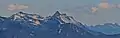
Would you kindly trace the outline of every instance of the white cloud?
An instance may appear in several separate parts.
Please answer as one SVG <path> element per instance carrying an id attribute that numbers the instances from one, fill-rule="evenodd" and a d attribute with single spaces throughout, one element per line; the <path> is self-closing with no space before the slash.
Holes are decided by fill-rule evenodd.
<path id="1" fill-rule="evenodd" d="M 8 6 L 8 10 L 13 11 L 18 10 L 22 10 L 28 8 L 28 6 L 19 4 L 11 4 L 9 5 Z"/>

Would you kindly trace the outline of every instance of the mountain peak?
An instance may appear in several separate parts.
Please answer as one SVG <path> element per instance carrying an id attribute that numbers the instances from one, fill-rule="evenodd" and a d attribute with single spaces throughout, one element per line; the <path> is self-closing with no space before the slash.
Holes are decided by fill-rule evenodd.
<path id="1" fill-rule="evenodd" d="M 60 21 L 61 25 L 63 23 L 76 23 L 76 20 L 71 16 L 69 16 L 65 13 L 61 13 L 58 11 L 56 11 L 54 15 L 53 14 L 52 18 L 56 18 Z"/>
<path id="2" fill-rule="evenodd" d="M 17 12 L 21 14 L 24 12 L 19 11 L 21 12 Z"/>
<path id="3" fill-rule="evenodd" d="M 57 16 L 61 15 L 59 11 L 56 11 L 54 15 L 52 16 Z"/>

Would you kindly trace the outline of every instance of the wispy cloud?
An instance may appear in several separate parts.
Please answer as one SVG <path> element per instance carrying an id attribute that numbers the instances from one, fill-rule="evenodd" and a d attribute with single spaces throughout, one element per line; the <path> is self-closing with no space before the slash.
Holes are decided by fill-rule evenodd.
<path id="1" fill-rule="evenodd" d="M 91 10 L 92 13 L 96 12 L 98 9 L 97 7 L 92 7 Z"/>
<path id="2" fill-rule="evenodd" d="M 116 7 L 119 8 L 120 8 L 120 4 L 117 4 Z"/>
<path id="3" fill-rule="evenodd" d="M 28 6 L 19 4 L 11 4 L 9 5 L 8 6 L 8 10 L 13 11 L 18 10 L 22 10 L 28 8 Z"/>
<path id="4" fill-rule="evenodd" d="M 80 12 L 83 13 L 88 13 L 86 12 L 91 13 L 92 13 L 92 14 L 96 12 L 100 9 L 106 9 L 107 11 L 107 9 L 120 8 L 120 4 L 111 4 L 107 2 L 102 2 L 96 5 L 90 4 L 92 5 L 86 5 L 73 7 L 66 9 L 62 9 L 65 11 L 75 12 L 80 13 Z"/>
<path id="5" fill-rule="evenodd" d="M 101 8 L 109 8 L 109 4 L 107 3 L 100 3 L 99 6 Z"/>

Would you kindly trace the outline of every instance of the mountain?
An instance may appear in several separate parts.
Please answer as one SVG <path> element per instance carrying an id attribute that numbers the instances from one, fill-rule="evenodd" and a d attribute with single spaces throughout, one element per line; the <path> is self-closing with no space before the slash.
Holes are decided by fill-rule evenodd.
<path id="1" fill-rule="evenodd" d="M 118 29 L 120 29 L 120 25 L 116 23 L 104 23 L 106 24 L 101 24 L 103 25 L 99 24 L 101 25 L 91 26 L 90 29 L 95 31 L 102 32 L 105 34 L 111 35 L 112 34 L 120 34 L 120 30 Z"/>
<path id="2" fill-rule="evenodd" d="M 20 12 L 16 13 L 9 17 L 4 17 L 0 16 L 0 38 L 118 38 L 120 37 L 119 34 L 113 35 L 107 35 L 103 33 L 98 31 L 92 30 L 85 25 L 84 25 L 81 23 L 77 21 L 71 16 L 65 15 L 67 14 L 61 14 L 58 10 L 54 15 L 46 17 L 43 17 L 39 15 L 35 14 L 30 14 L 22 12 Z"/>

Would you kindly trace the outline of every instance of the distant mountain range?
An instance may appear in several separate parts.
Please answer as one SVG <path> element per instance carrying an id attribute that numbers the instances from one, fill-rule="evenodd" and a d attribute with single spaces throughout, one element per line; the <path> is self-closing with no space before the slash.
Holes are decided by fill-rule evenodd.
<path id="1" fill-rule="evenodd" d="M 120 34 L 120 30 L 118 29 L 120 29 L 120 25 L 116 23 L 106 23 L 102 25 L 91 26 L 90 29 L 95 31 L 102 32 L 105 34 L 111 35 L 112 34 Z"/>
<path id="2" fill-rule="evenodd" d="M 105 25 L 88 26 L 84 25 L 81 23 L 75 20 L 74 17 L 66 15 L 67 14 L 62 14 L 58 11 L 56 11 L 54 15 L 46 17 L 43 17 L 39 15 L 35 14 L 30 14 L 22 12 L 20 12 L 16 13 L 9 17 L 6 17 L 0 16 L 0 38 L 119 38 L 120 36 L 120 35 L 119 31 L 118 31 L 120 27 L 119 24 L 115 23 L 116 24 L 109 23 L 103 24 Z"/>

